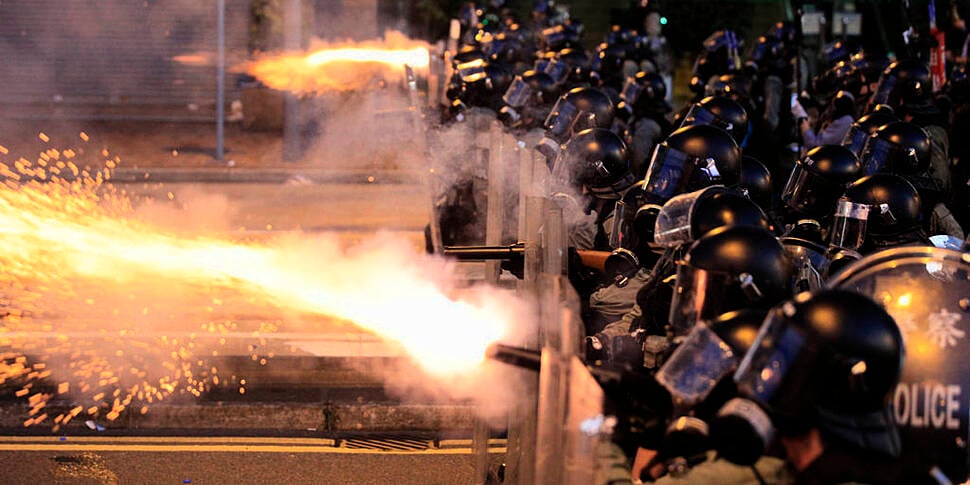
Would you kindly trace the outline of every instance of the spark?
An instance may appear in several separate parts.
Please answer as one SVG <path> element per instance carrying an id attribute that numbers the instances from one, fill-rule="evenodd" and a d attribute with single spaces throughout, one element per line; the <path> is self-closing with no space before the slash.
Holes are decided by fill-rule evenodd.
<path id="1" fill-rule="evenodd" d="M 211 358 L 231 343 L 225 337 L 244 331 L 236 321 L 239 314 L 298 314 L 306 332 L 313 332 L 322 317 L 350 323 L 397 346 L 431 376 L 447 379 L 469 374 L 482 364 L 487 346 L 510 334 L 520 302 L 491 292 L 457 291 L 452 265 L 416 251 L 410 243 L 385 234 L 354 248 L 344 248 L 335 236 L 302 236 L 265 243 L 239 242 L 220 235 L 182 234 L 159 228 L 135 216 L 135 201 L 106 182 L 119 160 L 103 149 L 103 170 L 84 169 L 63 154 L 81 151 L 70 149 L 49 151 L 39 159 L 0 163 L 0 241 L 6 249 L 0 256 L 0 308 L 5 312 L 0 329 L 0 384 L 19 386 L 16 396 L 31 398 L 31 416 L 24 425 L 53 422 L 62 427 L 80 413 L 114 422 L 129 409 L 145 415 L 150 404 L 176 396 L 197 397 L 213 387 L 235 387 L 244 394 L 246 380 L 220 379 Z M 279 330 L 279 322 L 259 322 L 248 353 L 260 365 L 270 365 L 273 355 L 262 335 Z M 76 404 L 47 411 L 52 398 L 62 394 L 74 396 Z M 59 166 L 60 176 L 48 169 Z"/>

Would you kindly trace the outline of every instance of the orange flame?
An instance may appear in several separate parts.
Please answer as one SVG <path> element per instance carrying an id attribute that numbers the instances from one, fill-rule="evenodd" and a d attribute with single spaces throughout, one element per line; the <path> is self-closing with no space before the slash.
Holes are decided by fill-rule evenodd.
<path id="1" fill-rule="evenodd" d="M 361 89 L 378 80 L 403 79 L 403 66 L 408 65 L 415 69 L 426 68 L 430 63 L 428 45 L 423 42 L 411 40 L 397 32 L 388 32 L 383 41 L 371 41 L 356 43 L 335 44 L 319 43 L 307 53 L 267 55 L 245 65 L 242 69 L 271 88 L 299 93 L 317 93 L 331 91 L 345 91 Z"/>
<path id="2" fill-rule="evenodd" d="M 477 370 L 489 344 L 509 336 L 517 309 L 508 295 L 468 292 L 457 298 L 451 265 L 419 253 L 410 241 L 395 240 L 386 234 L 356 248 L 344 249 L 334 237 L 304 237 L 270 246 L 199 235 L 178 235 L 134 218 L 132 200 L 103 183 L 111 172 L 87 172 L 65 157 L 74 151 L 52 152 L 32 163 L 22 158 L 12 164 L 0 164 L 0 175 L 7 178 L 0 187 L 0 241 L 6 249 L 0 253 L 0 284 L 8 301 L 0 301 L 8 313 L 0 330 L 0 382 L 22 382 L 22 392 L 43 404 L 53 396 L 32 389 L 33 381 L 51 376 L 45 362 L 29 363 L 25 355 L 37 355 L 70 367 L 74 376 L 56 385 L 58 390 L 91 394 L 96 405 L 50 417 L 37 405 L 28 426 L 53 417 L 59 426 L 81 413 L 115 419 L 126 409 L 138 409 L 136 403 L 152 403 L 178 392 L 198 395 L 219 381 L 218 370 L 206 362 L 208 348 L 203 348 L 194 332 L 186 337 L 177 333 L 193 327 L 214 340 L 236 328 L 232 321 L 217 322 L 212 306 L 233 308 L 236 315 L 269 307 L 298 314 L 327 316 L 346 320 L 399 346 L 430 374 L 447 380 Z M 98 338 L 118 344 L 108 351 L 91 342 Z M 45 331 L 53 338 L 42 343 L 29 336 Z M 276 330 L 285 323 L 279 322 L 259 330 Z M 132 364 L 132 354 L 138 356 L 138 365 Z"/>

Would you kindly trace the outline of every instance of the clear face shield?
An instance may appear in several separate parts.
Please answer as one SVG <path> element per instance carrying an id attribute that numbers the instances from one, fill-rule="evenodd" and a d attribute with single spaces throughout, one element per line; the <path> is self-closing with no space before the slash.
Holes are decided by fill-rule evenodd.
<path id="1" fill-rule="evenodd" d="M 624 201 L 621 200 L 616 202 L 613 215 L 613 223 L 609 238 L 609 244 L 612 249 L 623 249 L 632 250 L 636 249 L 639 242 L 637 232 L 635 228 L 635 218 L 638 208 L 630 206 Z"/>
<path id="2" fill-rule="evenodd" d="M 787 389 L 786 382 L 810 366 L 802 361 L 811 361 L 811 352 L 804 335 L 797 329 L 788 324 L 785 313 L 795 311 L 789 302 L 772 311 L 763 323 L 753 344 L 741 361 L 734 376 L 740 394 L 756 402 L 766 409 L 776 408 L 780 400 L 796 403 L 801 394 L 794 389 Z M 802 382 L 800 378 L 793 382 Z"/>
<path id="3" fill-rule="evenodd" d="M 628 77 L 620 94 L 620 98 L 628 105 L 633 105 L 637 101 L 643 90 L 642 86 L 636 81 L 634 77 Z"/>
<path id="4" fill-rule="evenodd" d="M 856 157 L 861 159 L 864 147 L 869 136 L 869 132 L 857 123 L 853 123 L 848 131 L 844 136 L 841 145 L 847 147 Z"/>
<path id="5" fill-rule="evenodd" d="M 824 217 L 830 215 L 831 207 L 819 207 L 820 201 L 833 200 L 841 194 L 842 188 L 833 185 L 828 181 L 814 174 L 803 167 L 803 163 L 797 163 L 794 168 L 782 193 L 782 202 L 789 208 L 804 214 L 819 217 Z M 807 157 L 805 163 L 813 163 Z M 840 192 L 838 194 L 832 193 L 836 191 Z M 823 212 L 818 214 L 815 212 Z"/>
<path id="6" fill-rule="evenodd" d="M 866 204 L 856 204 L 842 197 L 838 203 L 829 234 L 831 246 L 856 251 L 861 247 L 864 241 L 869 214 L 871 207 Z"/>
<path id="7" fill-rule="evenodd" d="M 565 142 L 569 137 L 582 114 L 575 105 L 568 101 L 566 97 L 562 97 L 556 102 L 544 123 L 546 130 L 546 137 L 553 139 L 561 143 Z"/>
<path id="8" fill-rule="evenodd" d="M 537 72 L 544 72 L 550 63 L 550 59 L 542 58 L 538 59 L 534 62 L 533 69 Z"/>
<path id="9" fill-rule="evenodd" d="M 680 127 L 696 125 L 711 125 L 723 128 L 730 133 L 734 129 L 734 125 L 722 119 L 714 113 L 699 104 L 695 103 L 689 110 L 685 116 L 683 121 Z"/>
<path id="10" fill-rule="evenodd" d="M 886 165 L 888 159 L 895 145 L 879 138 L 874 134 L 867 139 L 862 151 L 860 159 L 863 163 L 863 175 L 869 175 L 883 171 Z"/>
<path id="11" fill-rule="evenodd" d="M 519 76 L 517 76 L 503 95 L 503 101 L 509 106 L 516 108 L 521 108 L 527 104 L 530 97 L 535 95 L 533 88 Z"/>
<path id="12" fill-rule="evenodd" d="M 556 84 L 560 84 L 567 80 L 570 73 L 570 66 L 565 62 L 553 59 L 555 60 L 549 60 L 543 71 L 550 76 L 554 80 Z"/>
<path id="13" fill-rule="evenodd" d="M 721 379 L 733 372 L 737 365 L 737 359 L 730 346 L 705 324 L 700 324 L 693 327 L 688 335 L 667 360 L 656 374 L 656 380 L 669 391 L 676 406 L 692 407 L 704 401 Z"/>
<path id="14" fill-rule="evenodd" d="M 655 222 L 654 241 L 657 245 L 665 247 L 676 247 L 694 241 L 698 235 L 692 234 L 692 215 L 697 202 L 703 198 L 726 191 L 724 186 L 716 185 L 692 192 L 675 196 L 666 202 L 662 207 Z"/>
<path id="15" fill-rule="evenodd" d="M 867 139 L 860 159 L 863 163 L 864 176 L 889 170 L 890 171 L 894 170 L 894 167 L 888 167 L 889 161 L 895 152 L 902 150 L 903 156 L 911 159 L 912 166 L 918 165 L 916 151 L 913 147 L 907 148 L 902 148 L 895 144 L 872 135 Z"/>
<path id="16" fill-rule="evenodd" d="M 551 172 L 552 178 L 551 180 L 555 190 L 557 191 L 580 194 L 582 189 L 573 182 L 574 174 L 577 164 L 577 160 L 567 151 L 559 151 L 555 159 Z"/>
<path id="17" fill-rule="evenodd" d="M 718 183 L 721 177 L 715 162 L 712 158 L 700 159 L 670 147 L 665 142 L 655 147 L 646 175 L 644 187 L 645 192 L 652 194 L 661 200 L 666 201 L 678 194 L 693 188 L 692 185 L 707 186 Z M 694 181 L 695 176 L 700 181 Z"/>
<path id="18" fill-rule="evenodd" d="M 724 272 L 706 270 L 681 262 L 678 267 L 674 292 L 668 317 L 668 321 L 675 336 L 685 336 L 699 320 L 710 320 L 723 313 L 728 306 L 735 307 L 739 301 L 755 302 L 761 299 L 763 295 L 750 274 L 744 273 L 737 275 Z"/>
<path id="19" fill-rule="evenodd" d="M 896 83 L 896 76 L 880 76 L 880 79 L 870 99 L 870 106 L 874 106 L 878 104 L 888 104 L 889 99 Z"/>

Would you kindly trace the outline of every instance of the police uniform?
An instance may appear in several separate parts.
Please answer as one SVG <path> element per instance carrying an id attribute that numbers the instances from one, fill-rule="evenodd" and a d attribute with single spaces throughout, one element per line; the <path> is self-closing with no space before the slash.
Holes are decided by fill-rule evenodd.
<path id="1" fill-rule="evenodd" d="M 630 333 L 630 323 L 634 317 L 628 315 L 636 308 L 637 312 L 640 308 L 636 306 L 636 296 L 640 289 L 649 279 L 651 272 L 645 268 L 640 268 L 632 277 L 624 279 L 622 283 L 615 282 L 596 291 L 590 296 L 590 317 L 588 326 L 612 336 Z"/>

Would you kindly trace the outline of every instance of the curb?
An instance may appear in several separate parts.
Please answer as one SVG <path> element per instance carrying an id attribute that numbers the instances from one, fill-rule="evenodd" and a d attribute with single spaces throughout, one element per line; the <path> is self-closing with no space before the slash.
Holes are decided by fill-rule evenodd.
<path id="1" fill-rule="evenodd" d="M 225 403 L 182 405 L 154 404 L 145 415 L 124 415 L 116 421 L 96 420 L 104 433 L 180 429 L 197 431 L 208 430 L 213 434 L 243 434 L 259 430 L 273 430 L 277 433 L 306 434 L 324 433 L 325 405 L 318 403 L 299 404 L 279 402 L 259 403 Z M 333 430 L 337 432 L 390 432 L 404 430 L 415 432 L 465 431 L 474 429 L 476 419 L 475 408 L 469 405 L 442 404 L 362 403 L 335 403 L 329 411 L 336 421 Z M 29 409 L 12 406 L 0 411 L 0 428 L 25 430 L 23 423 Z M 79 416 L 68 427 L 83 430 L 85 434 L 96 434 L 85 426 L 83 417 Z M 31 433 L 51 430 L 51 422 L 30 426 Z M 70 432 L 67 427 L 58 433 Z"/>

